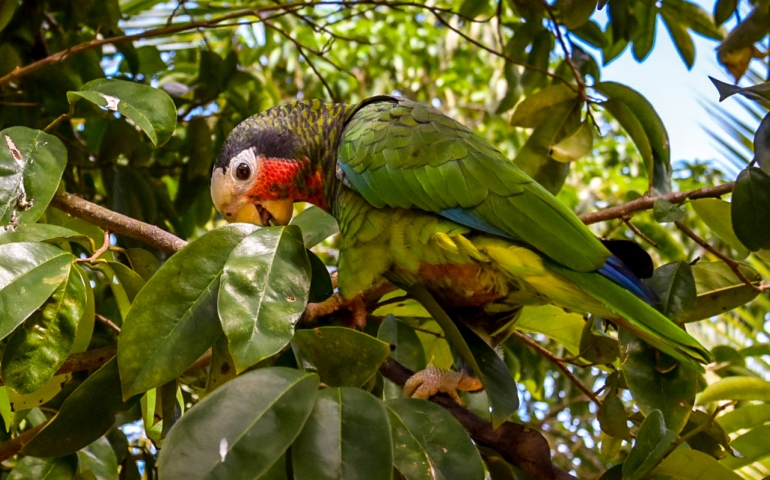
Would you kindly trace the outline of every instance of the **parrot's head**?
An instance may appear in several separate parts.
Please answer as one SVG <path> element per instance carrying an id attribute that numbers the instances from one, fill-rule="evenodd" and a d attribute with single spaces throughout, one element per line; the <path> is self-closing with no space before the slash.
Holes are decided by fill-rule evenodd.
<path id="1" fill-rule="evenodd" d="M 307 155 L 303 154 L 301 144 L 293 133 L 285 133 L 270 125 L 260 122 L 258 116 L 244 122 L 235 129 L 226 140 L 214 166 L 211 182 L 211 195 L 216 208 L 228 222 L 243 222 L 261 225 L 287 225 L 292 218 L 294 201 L 306 201 L 325 207 L 323 193 L 323 176 L 319 170 L 311 167 L 311 163 Z"/>

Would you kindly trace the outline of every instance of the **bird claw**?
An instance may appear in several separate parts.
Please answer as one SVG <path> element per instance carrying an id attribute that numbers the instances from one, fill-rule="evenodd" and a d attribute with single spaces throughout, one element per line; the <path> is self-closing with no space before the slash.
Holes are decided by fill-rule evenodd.
<path id="1" fill-rule="evenodd" d="M 480 390 L 483 386 L 479 380 L 464 373 L 446 370 L 430 365 L 425 369 L 416 373 L 409 378 L 404 386 L 404 397 L 418 398 L 427 400 L 430 397 L 439 393 L 444 393 L 448 395 L 459 404 L 464 405 L 463 400 L 458 396 L 457 390 L 467 391 L 471 392 Z"/>
<path id="2" fill-rule="evenodd" d="M 303 318 L 304 323 L 312 321 L 318 317 L 329 315 L 340 310 L 347 310 L 351 312 L 353 320 L 349 326 L 358 328 L 362 331 L 365 326 L 368 313 L 364 302 L 361 295 L 357 295 L 351 299 L 347 299 L 336 293 L 320 303 L 308 303 Z"/>

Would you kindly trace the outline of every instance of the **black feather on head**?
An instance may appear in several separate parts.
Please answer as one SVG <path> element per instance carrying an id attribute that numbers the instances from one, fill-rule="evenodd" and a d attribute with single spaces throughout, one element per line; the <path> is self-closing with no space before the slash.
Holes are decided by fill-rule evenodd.
<path id="1" fill-rule="evenodd" d="M 215 168 L 221 168 L 226 172 L 231 159 L 241 152 L 253 147 L 257 156 L 262 155 L 267 158 L 292 159 L 296 158 L 297 141 L 294 135 L 280 131 L 273 127 L 262 128 L 261 123 L 253 122 L 248 119 L 240 124 L 227 138 L 215 163 Z"/>

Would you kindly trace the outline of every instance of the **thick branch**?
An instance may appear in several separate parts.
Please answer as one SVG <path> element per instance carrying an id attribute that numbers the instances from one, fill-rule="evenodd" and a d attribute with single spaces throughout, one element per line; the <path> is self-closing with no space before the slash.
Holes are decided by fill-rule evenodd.
<path id="1" fill-rule="evenodd" d="M 688 199 L 708 198 L 719 197 L 726 194 L 731 193 L 734 187 L 734 182 L 730 182 L 725 184 L 713 187 L 709 187 L 691 191 L 673 193 L 658 197 L 642 197 L 627 203 L 611 207 L 587 214 L 581 215 L 579 218 L 586 224 L 591 224 L 612 219 L 621 218 L 635 212 L 652 209 L 656 199 L 661 198 L 665 199 L 674 204 L 680 204 Z"/>
<path id="2" fill-rule="evenodd" d="M 184 247 L 187 242 L 164 230 L 115 212 L 95 204 L 73 194 L 67 193 L 58 193 L 52 200 L 51 205 L 72 215 L 114 232 L 143 242 L 168 254 L 172 254 Z"/>
<path id="3" fill-rule="evenodd" d="M 475 442 L 491 447 L 505 458 L 510 463 L 535 478 L 542 479 L 566 480 L 576 478 L 552 465 L 550 448 L 546 439 L 537 431 L 512 422 L 506 422 L 497 429 L 493 429 L 491 423 L 463 407 L 446 395 L 441 394 L 431 397 L 431 400 L 447 410 L 463 425 Z M 408 378 L 414 373 L 389 357 L 380 368 L 380 372 L 389 380 L 403 387 Z"/>

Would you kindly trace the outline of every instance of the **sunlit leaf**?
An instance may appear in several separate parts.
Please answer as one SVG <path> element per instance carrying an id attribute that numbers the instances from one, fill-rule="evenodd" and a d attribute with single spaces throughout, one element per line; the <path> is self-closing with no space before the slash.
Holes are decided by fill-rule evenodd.
<path id="1" fill-rule="evenodd" d="M 69 480 L 74 478 L 78 470 L 78 457 L 75 455 L 69 455 L 64 457 L 42 459 L 44 458 L 25 457 L 20 460 L 9 474 L 8 479 L 13 480 L 42 479 L 49 480 Z"/>
<path id="2" fill-rule="evenodd" d="M 726 400 L 747 400 L 770 401 L 770 382 L 756 377 L 749 377 L 736 376 L 724 378 L 715 383 L 711 384 L 697 396 L 696 403 L 699 405 Z"/>
<path id="3" fill-rule="evenodd" d="M 667 428 L 662 414 L 657 410 L 652 410 L 647 416 L 639 429 L 634 445 L 623 465 L 622 470 L 624 480 L 640 480 L 662 460 L 670 445 L 678 437 L 675 433 Z"/>
<path id="4" fill-rule="evenodd" d="M 731 216 L 731 207 L 730 203 L 720 199 L 710 198 L 692 200 L 690 204 L 698 215 L 711 230 L 716 235 L 736 251 L 738 259 L 743 259 L 747 257 L 749 252 L 738 239 L 733 230 Z"/>
<path id="5" fill-rule="evenodd" d="M 674 480 L 740 480 L 742 477 L 733 472 L 728 468 L 722 465 L 712 457 L 706 454 L 695 450 L 678 449 L 673 452 L 665 459 L 661 463 L 653 472 L 658 475 L 665 475 Z"/>

